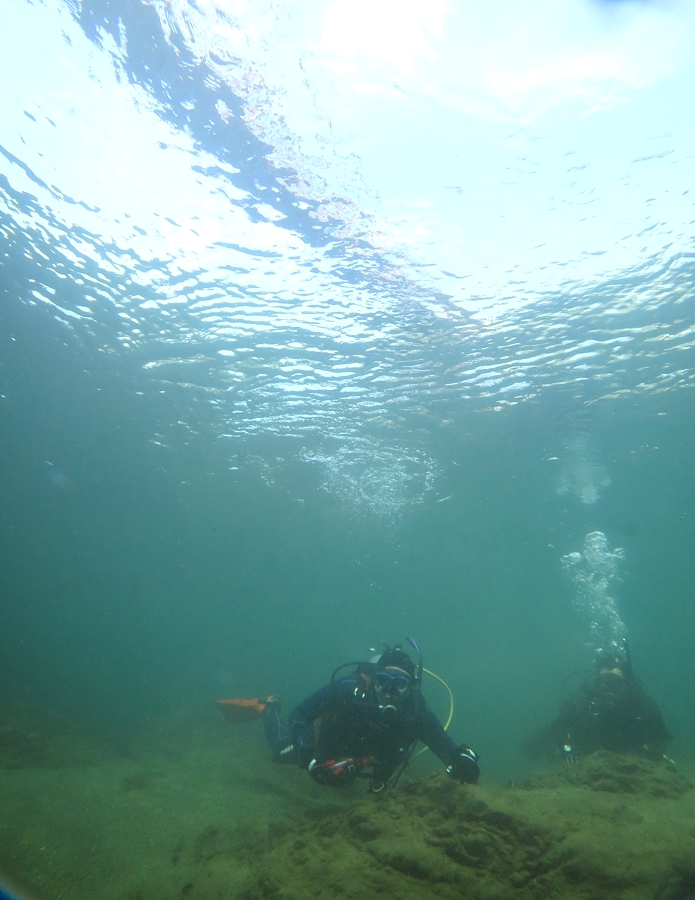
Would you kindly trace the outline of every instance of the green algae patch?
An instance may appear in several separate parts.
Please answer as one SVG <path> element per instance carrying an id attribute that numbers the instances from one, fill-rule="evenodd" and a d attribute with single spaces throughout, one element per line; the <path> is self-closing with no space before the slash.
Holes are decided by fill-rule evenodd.
<path id="1" fill-rule="evenodd" d="M 574 765 L 565 767 L 561 772 L 553 774 L 541 774 L 532 776 L 522 785 L 530 789 L 557 787 L 568 784 L 593 790 L 614 793 L 645 794 L 655 797 L 676 798 L 693 789 L 693 783 L 689 778 L 678 772 L 670 762 L 655 762 L 635 756 L 599 751 Z"/>
<path id="2" fill-rule="evenodd" d="M 669 895 L 695 873 L 695 829 L 691 818 L 695 807 L 685 781 L 675 780 L 673 794 L 662 793 L 662 780 L 671 778 L 657 767 L 638 767 L 641 788 L 624 794 L 614 789 L 595 788 L 591 774 L 600 771 L 615 784 L 625 777 L 626 760 L 603 758 L 586 767 L 586 782 L 577 772 L 540 776 L 536 784 L 507 790 L 481 787 L 460 787 L 443 776 L 407 785 L 388 796 L 354 801 L 339 815 L 328 815 L 319 822 L 295 821 L 280 838 L 270 836 L 262 873 L 239 895 L 244 900 L 291 900 L 338 897 L 446 898 L 539 900 L 546 898 L 650 900 Z"/>
<path id="3" fill-rule="evenodd" d="M 438 779 L 428 784 L 415 783 L 388 797 L 356 801 L 340 816 L 330 816 L 316 825 L 296 829 L 292 837 L 277 843 L 267 855 L 263 878 L 245 892 L 244 900 L 267 898 L 334 897 L 357 898 L 377 895 L 396 898 L 439 897 L 444 898 L 547 897 L 567 855 L 561 834 L 555 834 L 545 825 L 536 825 L 522 817 L 496 808 L 481 798 L 478 791 Z"/>

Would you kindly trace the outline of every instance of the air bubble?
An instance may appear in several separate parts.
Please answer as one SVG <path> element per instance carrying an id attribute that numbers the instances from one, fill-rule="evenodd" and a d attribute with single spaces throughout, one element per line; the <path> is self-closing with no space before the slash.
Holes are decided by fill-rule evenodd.
<path id="1" fill-rule="evenodd" d="M 573 603 L 576 612 L 588 621 L 593 651 L 606 646 L 619 647 L 626 636 L 626 627 L 618 612 L 616 602 L 612 592 L 614 584 L 621 580 L 619 564 L 625 559 L 625 551 L 621 548 L 610 550 L 606 536 L 603 532 L 595 531 L 586 535 L 582 553 L 576 551 L 562 557 L 563 568 L 574 584 L 575 592 Z"/>

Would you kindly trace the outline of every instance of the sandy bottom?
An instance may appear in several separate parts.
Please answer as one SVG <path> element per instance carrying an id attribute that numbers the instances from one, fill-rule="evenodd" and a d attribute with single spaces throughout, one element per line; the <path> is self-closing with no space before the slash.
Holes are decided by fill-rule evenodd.
<path id="1" fill-rule="evenodd" d="M 539 774 L 521 785 L 460 787 L 441 775 L 405 778 L 390 795 L 367 796 L 362 783 L 343 792 L 315 786 L 304 772 L 268 763 L 258 723 L 234 728 L 220 720 L 166 722 L 117 752 L 50 715 L 38 718 L 5 706 L 0 717 L 0 869 L 4 878 L 35 900 L 304 900 L 308 898 L 468 898 L 472 900 L 575 898 L 586 900 L 690 900 L 695 897 L 695 795 L 691 774 L 627 757 L 598 754 L 577 766 Z"/>

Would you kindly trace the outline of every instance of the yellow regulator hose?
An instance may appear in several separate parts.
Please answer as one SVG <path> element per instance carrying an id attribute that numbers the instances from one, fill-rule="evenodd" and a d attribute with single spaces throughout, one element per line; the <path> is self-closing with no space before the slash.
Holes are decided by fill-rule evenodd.
<path id="1" fill-rule="evenodd" d="M 446 682 L 439 676 L 435 673 L 423 667 L 423 672 L 434 678 L 442 684 L 448 693 L 450 706 L 448 717 L 444 726 L 444 730 L 447 731 L 452 720 L 454 712 L 454 699 L 452 691 Z M 413 759 L 425 752 L 429 748 L 423 747 L 412 757 Z"/>

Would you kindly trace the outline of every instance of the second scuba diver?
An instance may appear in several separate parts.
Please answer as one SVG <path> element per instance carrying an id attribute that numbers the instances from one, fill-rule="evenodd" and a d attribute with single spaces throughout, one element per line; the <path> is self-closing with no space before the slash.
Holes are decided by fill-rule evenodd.
<path id="1" fill-rule="evenodd" d="M 427 705 L 421 690 L 423 667 L 419 648 L 410 637 L 409 642 L 417 652 L 418 667 L 402 648 L 386 648 L 379 658 L 368 663 L 349 663 L 337 668 L 329 683 L 295 707 L 287 721 L 282 717 L 280 699 L 218 701 L 231 718 L 261 716 L 273 761 L 282 764 L 294 764 L 306 769 L 313 779 L 323 785 L 344 786 L 359 777 L 367 779 L 373 793 L 395 784 L 407 765 L 417 742 L 421 741 L 445 764 L 448 775 L 461 783 L 476 784 L 479 778 L 478 755 L 465 744 L 456 745 Z M 348 676 L 336 677 L 340 671 L 352 664 L 357 668 Z"/>
<path id="2" fill-rule="evenodd" d="M 523 746 L 527 755 L 534 758 L 544 754 L 551 759 L 563 755 L 569 763 L 600 750 L 639 755 L 657 761 L 662 759 L 670 736 L 656 702 L 647 695 L 640 681 L 634 673 L 627 641 L 623 640 L 621 645 L 607 650 L 600 649 L 596 652 L 594 673 L 585 680 L 576 692 L 562 703 L 558 716 L 551 724 L 530 738 Z"/>

